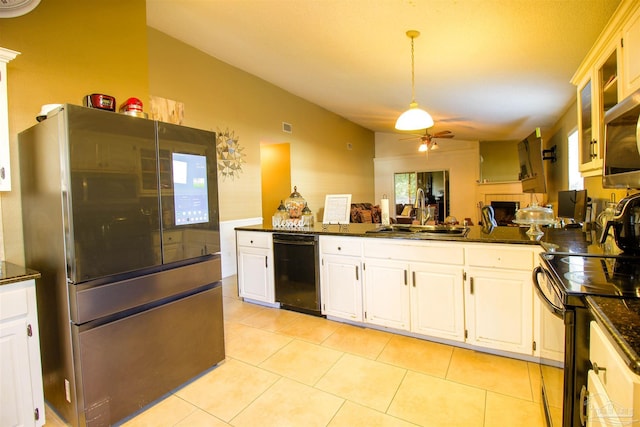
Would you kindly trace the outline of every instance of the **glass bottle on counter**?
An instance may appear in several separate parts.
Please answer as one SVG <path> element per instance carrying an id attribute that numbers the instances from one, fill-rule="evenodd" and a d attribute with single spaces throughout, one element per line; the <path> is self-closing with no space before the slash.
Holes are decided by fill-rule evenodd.
<path id="1" fill-rule="evenodd" d="M 289 217 L 288 213 L 283 201 L 281 200 L 280 204 L 272 218 L 272 223 L 273 227 L 281 227 L 285 226 L 287 221 Z"/>
<path id="2" fill-rule="evenodd" d="M 306 202 L 302 211 L 302 217 L 303 225 L 306 226 L 310 226 L 310 227 L 314 225 L 314 217 L 312 212 L 308 206 Z"/>

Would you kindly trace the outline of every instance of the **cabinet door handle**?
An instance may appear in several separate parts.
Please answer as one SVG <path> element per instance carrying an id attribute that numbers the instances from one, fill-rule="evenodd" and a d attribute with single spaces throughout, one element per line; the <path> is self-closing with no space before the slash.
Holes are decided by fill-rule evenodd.
<path id="1" fill-rule="evenodd" d="M 470 277 L 470 294 L 473 294 L 474 292 L 474 281 L 473 277 Z"/>
<path id="2" fill-rule="evenodd" d="M 412 283 L 413 287 L 416 287 L 416 275 L 415 271 L 412 271 Z"/>
<path id="3" fill-rule="evenodd" d="M 357 265 L 355 268 L 356 278 L 356 280 L 359 280 L 359 268 Z"/>
<path id="4" fill-rule="evenodd" d="M 268 268 L 268 256 L 265 256 L 265 268 Z"/>
<path id="5" fill-rule="evenodd" d="M 406 269 L 404 271 L 404 281 L 405 287 L 408 283 L 408 273 Z"/>

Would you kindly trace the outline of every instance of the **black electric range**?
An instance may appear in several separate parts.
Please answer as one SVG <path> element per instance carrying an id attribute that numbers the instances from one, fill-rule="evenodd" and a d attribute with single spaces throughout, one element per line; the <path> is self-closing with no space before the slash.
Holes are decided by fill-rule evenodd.
<path id="1" fill-rule="evenodd" d="M 582 305 L 581 297 L 592 295 L 629 298 L 640 298 L 640 257 L 636 256 L 616 255 L 598 255 L 563 253 L 546 253 L 542 255 L 544 269 L 548 273 L 556 288 L 561 301 L 563 305 Z"/>
<path id="2" fill-rule="evenodd" d="M 618 298 L 624 300 L 640 298 L 640 256 L 614 255 L 548 252 L 541 254 L 541 265 L 534 270 L 534 284 L 542 302 L 557 316 L 563 319 L 565 327 L 565 349 L 562 388 L 555 393 L 562 393 L 562 419 L 554 421 L 548 397 L 551 388 L 559 385 L 549 380 L 548 370 L 541 364 L 542 401 L 549 426 L 573 427 L 582 425 L 580 416 L 584 409 L 584 392 L 587 382 L 587 373 L 590 368 L 589 353 L 589 323 L 592 319 L 585 297 L 592 296 Z"/>

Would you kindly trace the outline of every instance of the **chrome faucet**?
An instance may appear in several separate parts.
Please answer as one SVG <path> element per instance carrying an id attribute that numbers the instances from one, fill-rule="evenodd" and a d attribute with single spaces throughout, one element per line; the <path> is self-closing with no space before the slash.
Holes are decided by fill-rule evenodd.
<path id="1" fill-rule="evenodd" d="M 417 191 L 416 197 L 416 201 L 414 207 L 416 210 L 416 219 L 420 225 L 425 225 L 428 220 L 428 216 L 426 211 L 425 200 L 425 194 L 423 188 L 419 187 Z"/>

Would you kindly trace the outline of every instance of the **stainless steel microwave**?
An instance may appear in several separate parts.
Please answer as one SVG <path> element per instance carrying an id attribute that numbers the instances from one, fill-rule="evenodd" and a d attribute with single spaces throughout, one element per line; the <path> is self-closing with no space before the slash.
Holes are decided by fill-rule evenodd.
<path id="1" fill-rule="evenodd" d="M 603 188 L 621 188 L 640 189 L 640 90 L 638 90 L 609 110 L 605 115 L 605 142 L 603 176 Z"/>

